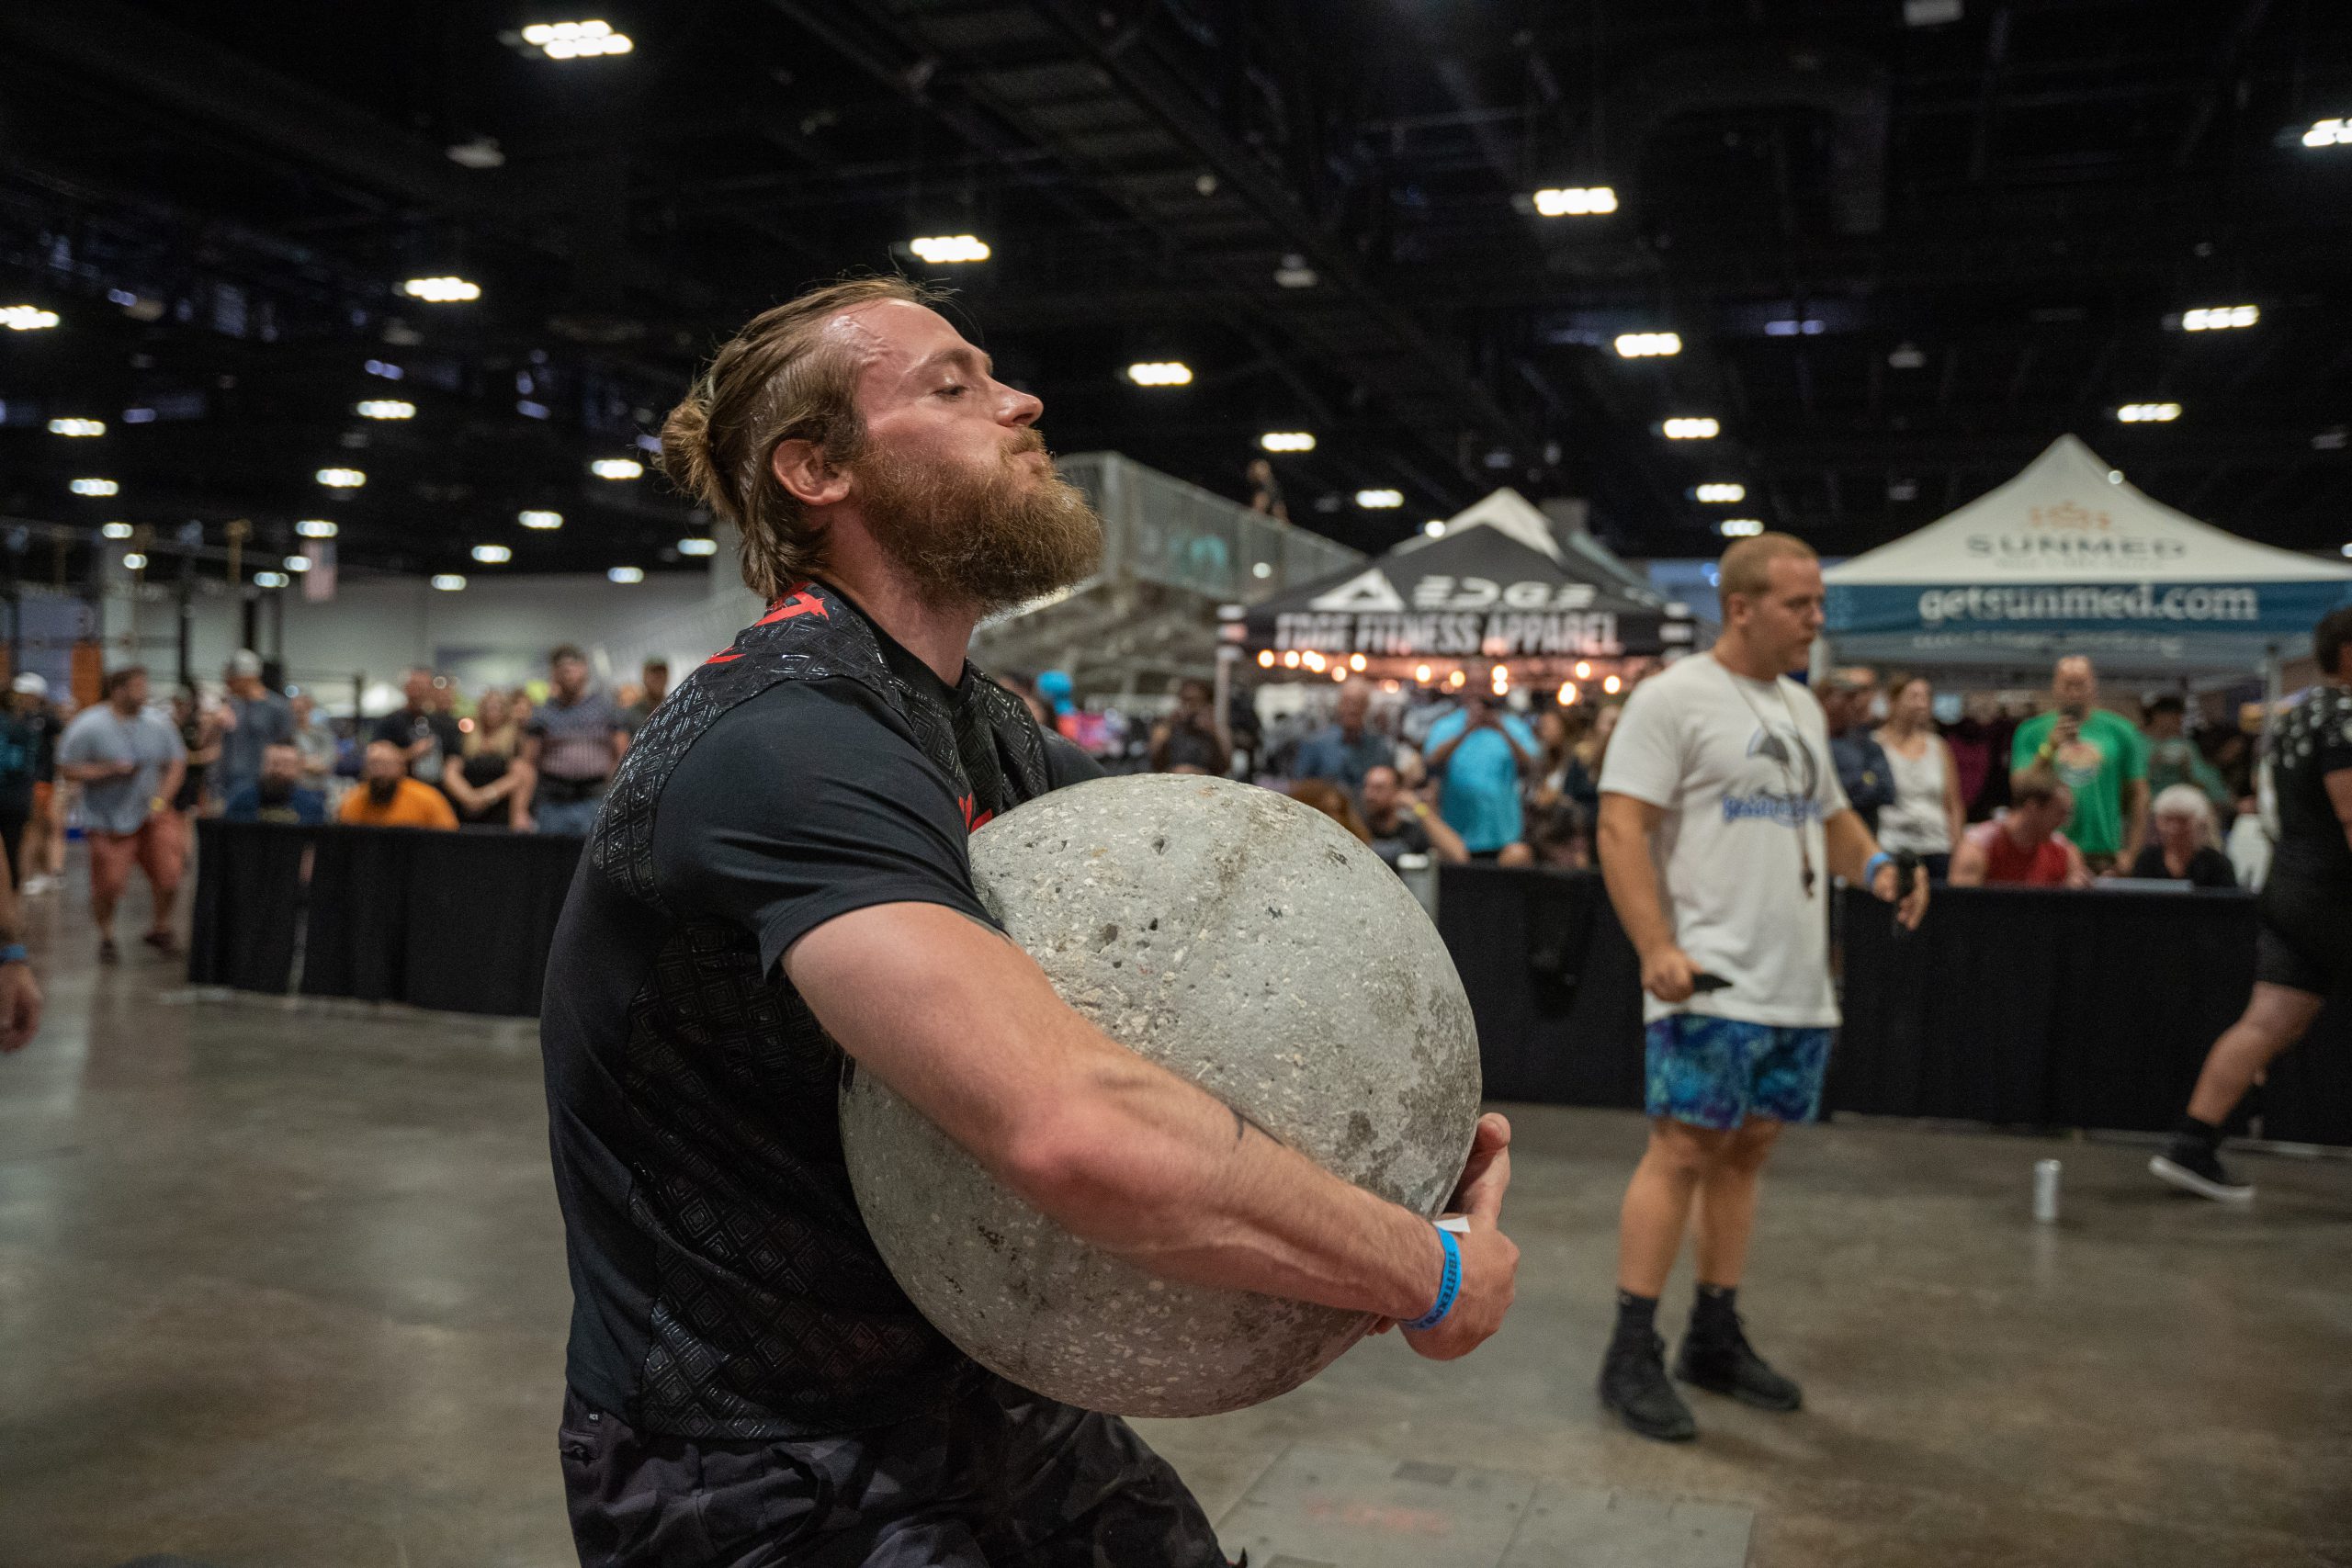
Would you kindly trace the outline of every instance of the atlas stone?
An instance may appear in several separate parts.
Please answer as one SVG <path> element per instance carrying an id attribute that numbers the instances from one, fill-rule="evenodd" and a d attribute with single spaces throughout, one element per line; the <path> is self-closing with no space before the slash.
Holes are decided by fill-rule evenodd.
<path id="1" fill-rule="evenodd" d="M 1472 1010 L 1446 950 L 1417 900 L 1375 854 L 1324 815 L 1274 792 L 1202 776 L 1156 774 L 1100 780 L 1045 795 L 982 828 L 969 841 L 974 883 L 984 904 L 1073 1007 L 1114 1040 L 1191 1081 L 1340 1177 L 1427 1216 L 1438 1214 L 1468 1157 L 1481 1094 Z M 1074 1237 L 1007 1190 L 917 1111 L 869 1074 L 853 1074 L 841 1094 L 842 1136 L 856 1199 L 887 1263 L 924 1315 L 972 1358 L 1019 1384 L 1079 1406 L 1124 1415 L 1197 1416 L 1257 1404 L 1302 1384 L 1360 1338 L 1370 1319 L 1327 1307 L 1166 1280 Z"/>

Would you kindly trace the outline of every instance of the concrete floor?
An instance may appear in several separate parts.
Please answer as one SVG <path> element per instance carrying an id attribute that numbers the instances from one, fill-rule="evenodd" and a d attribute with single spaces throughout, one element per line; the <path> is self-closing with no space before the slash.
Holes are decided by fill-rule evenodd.
<path id="1" fill-rule="evenodd" d="M 1443 1461 L 1755 1509 L 1753 1562 L 1765 1565 L 2352 1564 L 2352 1164 L 2248 1158 L 2265 1190 L 2250 1213 L 2170 1198 L 2144 1179 L 2144 1148 L 1847 1124 L 1793 1134 L 1770 1176 L 1746 1306 L 1758 1345 L 1807 1384 L 1808 1410 L 1777 1417 L 1696 1395 L 1702 1439 L 1672 1449 L 1626 1436 L 1597 1412 L 1590 1384 L 1609 1319 L 1615 1204 L 1643 1134 L 1636 1116 L 1521 1107 L 1510 1226 L 1526 1252 L 1517 1310 L 1504 1335 L 1464 1363 L 1428 1364 L 1390 1338 L 1363 1346 L 1307 1388 L 1251 1412 L 1147 1428 L 1218 1516 L 1292 1443 Z M 35 1045 L 0 1063 L 0 1566 L 105 1568 L 145 1552 L 178 1552 L 228 1568 L 525 1568 L 571 1564 L 552 1440 L 567 1296 L 531 1026 L 190 998 L 169 965 L 140 956 L 99 973 L 74 898 L 33 906 L 51 1012 Z M 2065 1160 L 2065 1223 L 2039 1228 L 2028 1217 L 2032 1161 Z M 1678 1275 L 1667 1310 L 1679 1318 L 1690 1286 Z"/>

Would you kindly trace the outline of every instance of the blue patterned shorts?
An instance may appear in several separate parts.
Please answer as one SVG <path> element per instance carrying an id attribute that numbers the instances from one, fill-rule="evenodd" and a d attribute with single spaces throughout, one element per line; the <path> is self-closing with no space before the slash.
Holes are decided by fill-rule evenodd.
<path id="1" fill-rule="evenodd" d="M 1792 1122 L 1811 1121 L 1818 1115 L 1833 1032 L 1829 1028 L 1776 1026 L 1683 1012 L 1652 1021 L 1645 1030 L 1645 1108 L 1648 1115 L 1727 1132 L 1752 1116 Z"/>

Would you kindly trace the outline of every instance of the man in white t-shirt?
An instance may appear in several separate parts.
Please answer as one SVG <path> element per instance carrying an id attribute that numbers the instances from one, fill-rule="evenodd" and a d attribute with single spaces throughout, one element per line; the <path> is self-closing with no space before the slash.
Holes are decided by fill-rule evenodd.
<path id="1" fill-rule="evenodd" d="M 1817 1115 L 1837 1007 L 1828 972 L 1826 904 L 1833 876 L 1869 886 L 1883 899 L 1897 897 L 1897 874 L 1840 789 L 1820 703 L 1785 673 L 1800 666 L 1822 623 L 1824 586 L 1815 552 L 1792 536 L 1768 533 L 1733 545 L 1718 569 L 1724 629 L 1711 652 L 1684 659 L 1633 690 L 1603 763 L 1599 842 L 1605 882 L 1618 918 L 1640 956 L 1645 998 L 1648 1147 L 1631 1181 L 1621 1214 L 1618 1320 L 1600 1381 L 1601 1400 L 1642 1436 L 1679 1441 L 1696 1435 L 1691 1414 L 1667 1377 L 1654 1314 L 1696 1199 L 1698 1299 L 1674 1368 L 1679 1379 L 1769 1410 L 1798 1409 L 1802 1392 L 1747 1345 L 1736 1308 L 1762 1166 L 1782 1125 Z M 1926 907 L 1926 879 L 1918 878 L 1898 914 L 1915 929 Z"/>

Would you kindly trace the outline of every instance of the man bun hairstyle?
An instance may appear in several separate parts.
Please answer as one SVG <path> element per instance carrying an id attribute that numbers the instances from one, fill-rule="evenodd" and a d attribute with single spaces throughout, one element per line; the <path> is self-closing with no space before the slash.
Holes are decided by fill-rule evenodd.
<path id="1" fill-rule="evenodd" d="M 761 598 L 772 601 L 825 567 L 824 536 L 772 470 L 773 453 L 786 439 L 809 439 L 836 466 L 855 460 L 865 436 L 854 400 L 854 360 L 822 342 L 825 324 L 844 310 L 888 299 L 934 306 L 943 296 L 896 276 L 845 278 L 810 290 L 757 315 L 721 347 L 687 394 L 669 413 L 662 428 L 661 466 L 673 487 L 738 527 L 743 581 Z"/>

